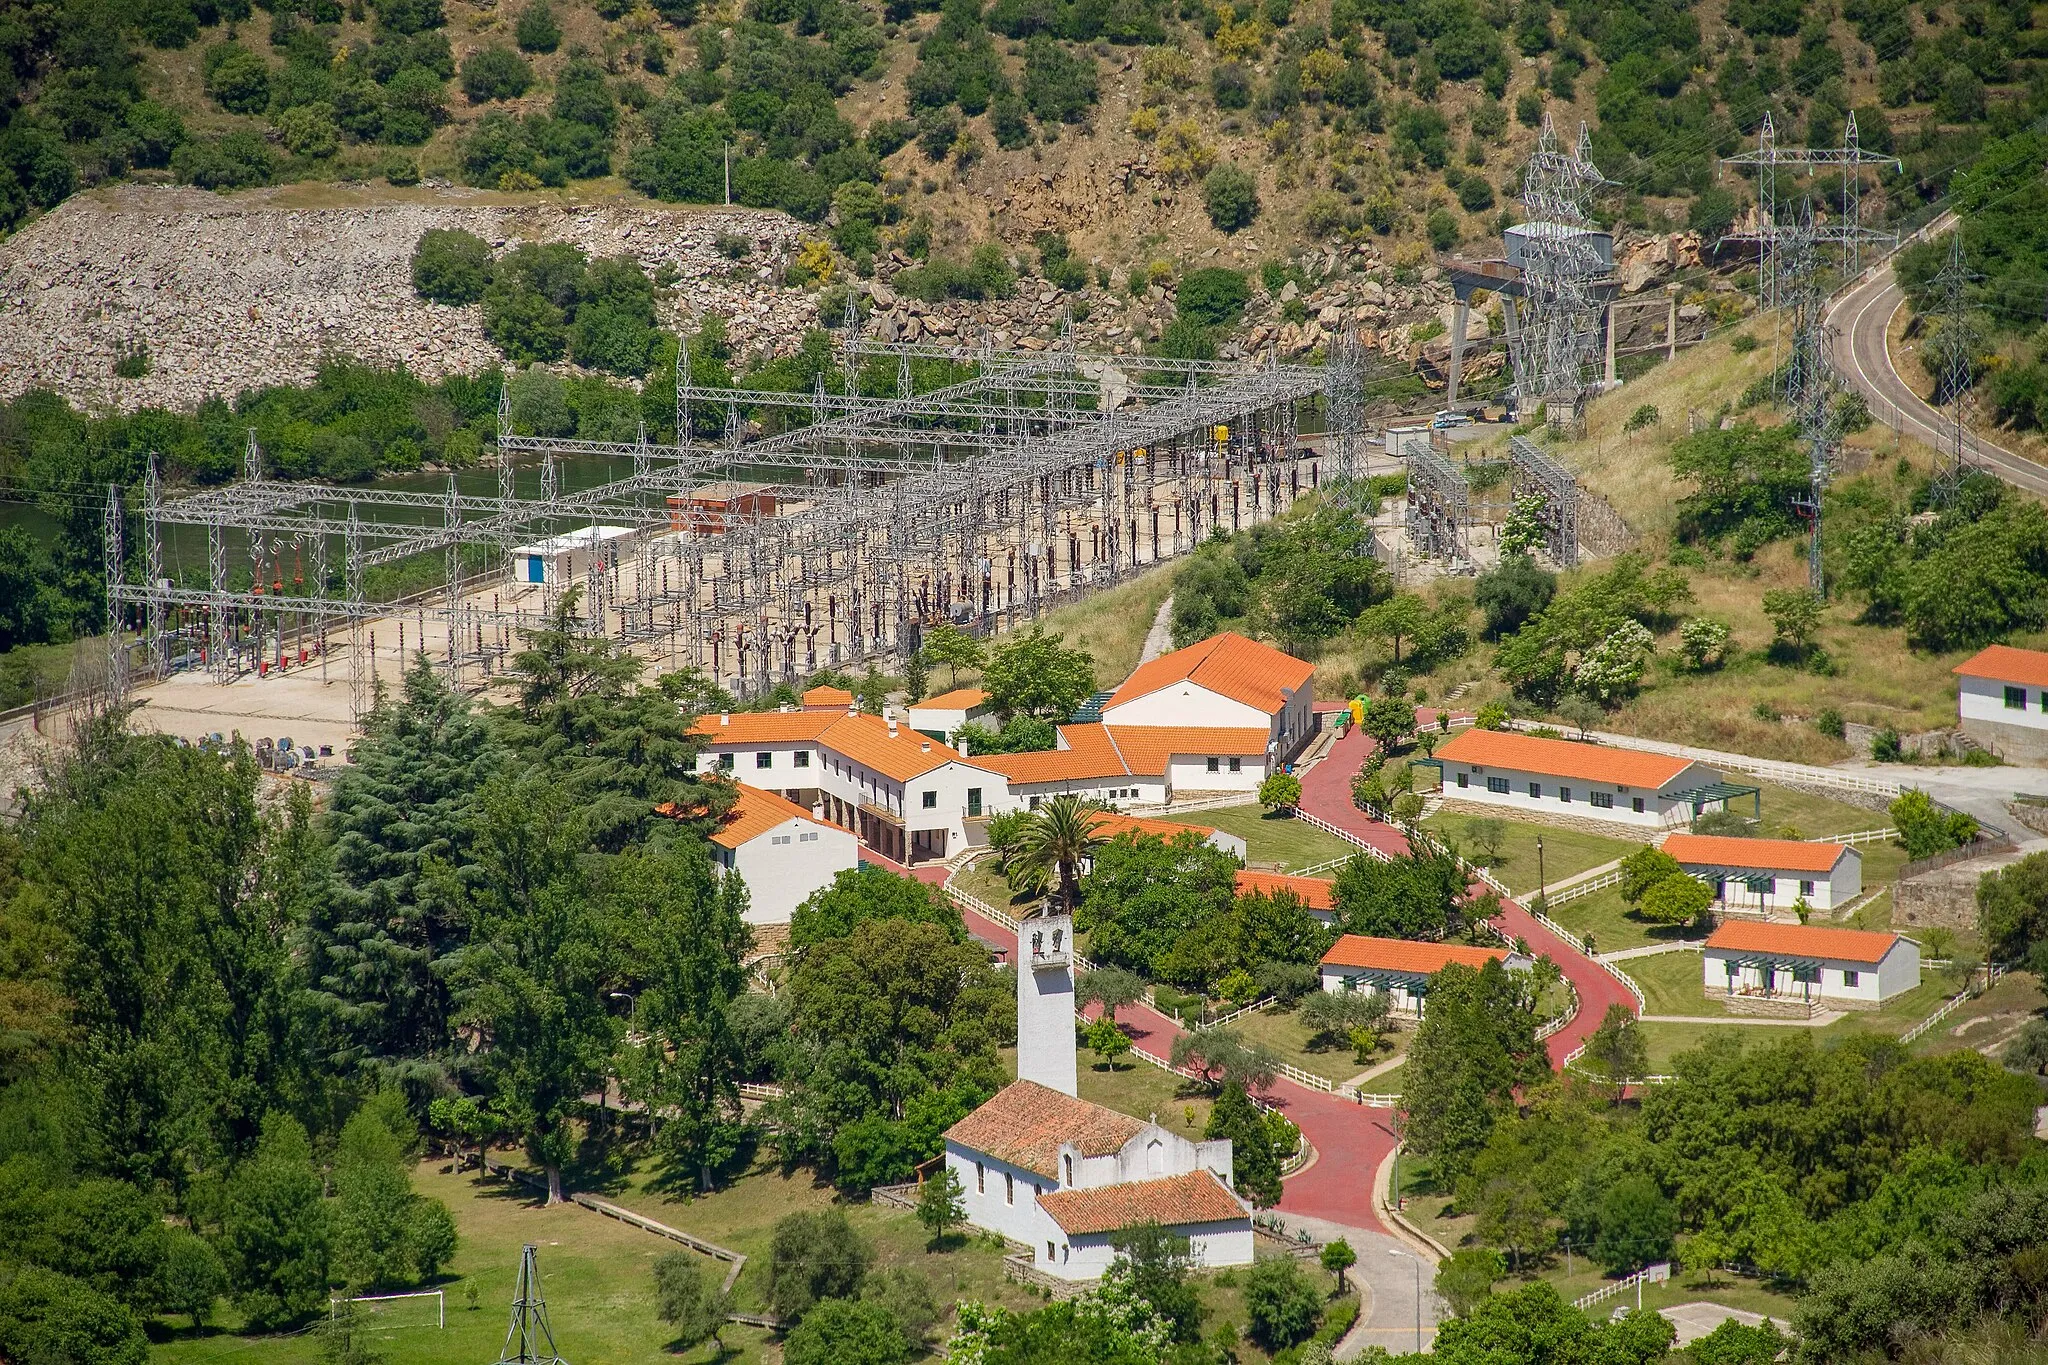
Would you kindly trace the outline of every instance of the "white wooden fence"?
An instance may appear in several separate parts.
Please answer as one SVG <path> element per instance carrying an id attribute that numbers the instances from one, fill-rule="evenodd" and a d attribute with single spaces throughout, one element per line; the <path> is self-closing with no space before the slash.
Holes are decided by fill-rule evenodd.
<path id="1" fill-rule="evenodd" d="M 1928 1017 L 1901 1035 L 1900 1042 L 1909 1044 L 1926 1033 L 1972 998 L 1981 993 L 1972 982 L 1955 996 L 1946 1001 Z M 1992 964 L 1987 970 L 1986 982 L 1983 990 L 1987 991 L 2008 969 L 2004 965 Z"/>
<path id="2" fill-rule="evenodd" d="M 1666 1283 L 1671 1279 L 1671 1266 L 1669 1262 L 1660 1262 L 1651 1265 L 1621 1280 L 1598 1289 L 1573 1301 L 1573 1306 L 1582 1310 L 1643 1284 Z"/>

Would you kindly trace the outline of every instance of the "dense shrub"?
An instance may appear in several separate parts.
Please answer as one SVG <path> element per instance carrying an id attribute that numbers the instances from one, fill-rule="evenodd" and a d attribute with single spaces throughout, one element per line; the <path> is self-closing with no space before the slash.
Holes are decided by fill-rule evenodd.
<path id="1" fill-rule="evenodd" d="M 479 302 L 489 281 L 492 261 L 489 245 L 481 238 L 463 230 L 429 229 L 421 235 L 412 256 L 412 278 L 416 292 L 423 298 L 450 305 L 464 305 Z"/>
<path id="2" fill-rule="evenodd" d="M 173 154 L 172 165 L 181 180 L 205 189 L 235 189 L 267 184 L 276 172 L 276 157 L 261 136 L 246 132 L 233 132 L 202 141 L 187 142 Z"/>
<path id="3" fill-rule="evenodd" d="M 1256 218 L 1260 210 L 1256 181 L 1250 173 L 1231 163 L 1221 163 L 1210 171 L 1204 182 L 1204 202 L 1211 222 L 1221 232 L 1235 232 L 1249 226 Z"/>
<path id="4" fill-rule="evenodd" d="M 235 43 L 229 42 L 209 47 L 201 59 L 207 93 L 222 108 L 232 113 L 251 114 L 261 112 L 270 101 L 270 75 L 268 66 L 261 58 Z"/>
<path id="5" fill-rule="evenodd" d="M 515 48 L 493 46 L 474 50 L 461 62 L 460 77 L 465 95 L 473 104 L 512 99 L 524 94 L 532 82 L 532 70 L 526 59 Z"/>
<path id="6" fill-rule="evenodd" d="M 561 31 L 548 0 L 532 0 L 521 12 L 515 27 L 515 40 L 522 50 L 535 53 L 552 53 L 560 43 Z"/>
<path id="7" fill-rule="evenodd" d="M 1176 296 L 1178 315 L 1211 327 L 1228 325 L 1240 318 L 1249 296 L 1249 285 L 1243 272 L 1221 267 L 1211 267 L 1191 272 L 1180 281 Z"/>

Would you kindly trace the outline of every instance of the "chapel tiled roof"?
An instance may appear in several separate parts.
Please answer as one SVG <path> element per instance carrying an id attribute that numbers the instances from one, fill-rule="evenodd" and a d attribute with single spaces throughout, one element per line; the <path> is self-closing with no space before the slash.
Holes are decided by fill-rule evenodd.
<path id="1" fill-rule="evenodd" d="M 1061 1142 L 1072 1142 L 1084 1156 L 1113 1155 L 1146 1127 L 1143 1121 L 1028 1080 L 1019 1080 L 1009 1085 L 946 1131 L 945 1139 L 1055 1180 L 1059 1178 L 1057 1159 Z"/>
<path id="2" fill-rule="evenodd" d="M 1069 1237 L 1112 1232 L 1146 1222 L 1155 1222 L 1170 1227 L 1250 1219 L 1249 1212 L 1212 1171 L 1201 1169 L 1180 1175 L 1088 1188 L 1055 1190 L 1039 1197 L 1039 1204 Z"/>

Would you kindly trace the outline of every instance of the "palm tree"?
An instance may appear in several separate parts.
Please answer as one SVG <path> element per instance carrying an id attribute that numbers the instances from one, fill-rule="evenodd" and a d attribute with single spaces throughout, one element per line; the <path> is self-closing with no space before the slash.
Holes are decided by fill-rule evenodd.
<path id="1" fill-rule="evenodd" d="M 1057 888 L 1063 909 L 1071 915 L 1078 907 L 1080 866 L 1108 841 L 1094 831 L 1095 818 L 1100 812 L 1073 794 L 1054 796 L 1041 806 L 1019 840 L 1020 861 L 1057 874 Z"/>

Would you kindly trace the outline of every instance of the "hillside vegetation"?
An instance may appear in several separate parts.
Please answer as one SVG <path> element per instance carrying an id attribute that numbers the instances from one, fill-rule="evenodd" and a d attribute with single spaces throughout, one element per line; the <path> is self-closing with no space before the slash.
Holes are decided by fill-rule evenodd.
<path id="1" fill-rule="evenodd" d="M 1690 225 L 1716 236 L 1751 197 L 1743 182 L 1717 178 L 1714 159 L 1743 147 L 1768 109 L 1784 142 L 1836 143 L 1853 108 L 1866 146 L 1899 152 L 1906 171 L 1886 178 L 1882 208 L 1895 216 L 1928 201 L 1988 136 L 2024 126 L 2048 91 L 2037 75 L 2045 45 L 2028 5 L 1909 6 L 1897 0 L 1829 4 L 1446 0 L 1410 7 L 1377 0 L 946 0 L 746 0 L 746 4 L 561 0 L 306 0 L 253 9 L 249 0 L 49 0 L 11 8 L 0 29 L 11 62 L 0 143 L 0 226 L 13 224 L 84 186 L 130 176 L 227 189 L 282 180 L 444 177 L 477 186 L 706 201 L 733 200 L 829 222 L 852 264 L 994 234 L 1019 244 L 1045 228 L 1073 235 L 1081 262 L 1141 266 L 1157 255 L 1192 257 L 1249 228 L 1264 253 L 1378 233 L 1449 246 L 1495 233 L 1535 127 L 1550 113 L 1565 130 L 1589 121 L 1597 163 L 1621 186 L 1609 209 L 1644 229 Z"/>

